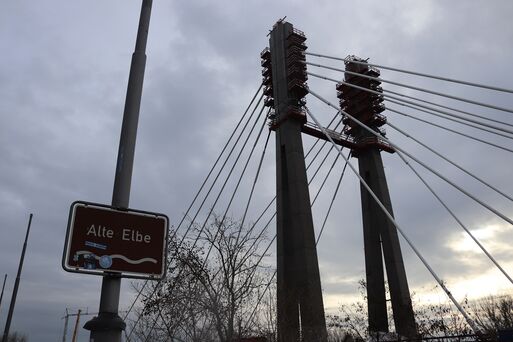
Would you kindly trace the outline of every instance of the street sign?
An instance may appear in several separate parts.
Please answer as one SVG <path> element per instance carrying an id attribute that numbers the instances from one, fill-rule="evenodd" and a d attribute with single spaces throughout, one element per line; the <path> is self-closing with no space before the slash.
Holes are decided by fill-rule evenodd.
<path id="1" fill-rule="evenodd" d="M 118 209 L 105 205 L 80 201 L 71 204 L 62 263 L 64 270 L 71 272 L 102 275 L 111 274 L 118 274 L 123 277 L 151 279 L 161 279 L 165 274 L 166 266 L 168 219 L 166 215 L 130 209 Z"/>

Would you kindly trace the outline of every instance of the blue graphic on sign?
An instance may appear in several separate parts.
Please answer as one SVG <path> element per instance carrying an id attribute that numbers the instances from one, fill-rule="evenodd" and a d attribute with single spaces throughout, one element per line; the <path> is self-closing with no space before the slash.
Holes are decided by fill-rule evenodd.
<path id="1" fill-rule="evenodd" d="M 99 262 L 100 267 L 104 268 L 105 269 L 110 268 L 112 265 L 112 260 L 111 256 L 105 255 L 100 257 Z"/>
<path id="2" fill-rule="evenodd" d="M 96 248 L 104 250 L 108 247 L 107 246 L 102 244 L 92 242 L 88 241 L 85 241 L 85 245 L 87 246 Z"/>

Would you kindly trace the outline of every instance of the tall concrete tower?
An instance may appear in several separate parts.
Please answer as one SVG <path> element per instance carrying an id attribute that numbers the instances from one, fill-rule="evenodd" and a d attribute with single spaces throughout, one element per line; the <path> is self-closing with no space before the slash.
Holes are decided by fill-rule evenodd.
<path id="1" fill-rule="evenodd" d="M 308 93 L 306 86 L 306 67 L 304 63 L 305 37 L 303 33 L 293 28 L 292 24 L 279 20 L 274 26 L 270 36 L 270 48 L 263 51 L 261 55 L 265 88 L 264 92 L 267 96 L 266 103 L 274 108 L 275 116 L 270 126 L 276 133 L 277 197 L 277 307 L 278 341 L 283 342 L 303 341 L 314 342 L 325 342 L 327 337 L 316 247 L 301 132 L 306 120 L 303 97 Z"/>
<path id="2" fill-rule="evenodd" d="M 411 300 L 397 230 L 371 196 L 365 187 L 360 185 L 363 223 L 365 259 L 368 307 L 369 332 L 389 332 L 388 325 L 383 263 L 384 258 L 396 332 L 402 336 L 413 337 L 417 335 Z M 381 93 L 382 89 L 378 80 L 358 76 L 353 73 L 361 74 L 375 78 L 380 75 L 379 70 L 368 65 L 365 60 L 351 55 L 346 61 L 346 70 L 345 81 L 337 84 L 338 95 L 341 109 L 379 133 L 384 134 L 379 127 L 386 123 L 386 117 L 379 113 L 384 112 L 383 96 L 352 87 L 346 83 L 352 84 Z M 356 146 L 352 151 L 353 156 L 358 157 L 359 173 L 390 213 L 393 215 L 392 207 L 381 155 L 382 150 L 393 152 L 392 148 L 383 140 L 377 137 L 346 117 L 344 121 L 346 125 L 346 134 L 352 137 Z"/>

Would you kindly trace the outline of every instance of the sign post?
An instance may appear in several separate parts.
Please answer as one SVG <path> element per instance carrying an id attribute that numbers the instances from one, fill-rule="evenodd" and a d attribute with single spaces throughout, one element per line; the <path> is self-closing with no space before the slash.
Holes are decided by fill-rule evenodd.
<path id="1" fill-rule="evenodd" d="M 146 47 L 152 4 L 152 0 L 142 0 L 141 10 L 135 48 L 132 58 L 124 110 L 113 191 L 112 204 L 114 208 L 127 209 L 129 205 L 131 182 L 138 123 L 146 60 Z M 118 314 L 121 279 L 119 275 L 114 273 L 103 277 L 98 316 L 87 322 L 83 327 L 90 331 L 90 342 L 121 342 L 121 334 L 126 325 Z"/>

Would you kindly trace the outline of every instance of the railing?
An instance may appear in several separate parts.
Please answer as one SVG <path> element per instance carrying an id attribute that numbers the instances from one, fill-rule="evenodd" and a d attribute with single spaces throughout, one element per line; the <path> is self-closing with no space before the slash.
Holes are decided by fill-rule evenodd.
<path id="1" fill-rule="evenodd" d="M 455 335 L 451 335 L 431 337 L 427 337 L 409 338 L 398 336 L 394 333 L 392 337 L 391 334 L 383 335 L 379 334 L 378 335 L 370 337 L 368 341 L 377 342 L 417 342 L 427 341 L 432 342 L 472 342 L 477 341 L 481 342 L 494 341 L 498 341 L 497 336 L 495 335 L 481 335 L 473 334 Z"/>
<path id="2" fill-rule="evenodd" d="M 304 32 L 296 28 L 293 28 L 293 33 L 294 33 L 302 37 L 306 37 Z"/>
<path id="3" fill-rule="evenodd" d="M 324 128 L 324 129 L 328 135 L 332 138 L 341 140 L 345 140 L 350 142 L 354 142 L 353 138 L 340 132 L 335 131 L 328 128 Z M 310 122 L 306 122 L 305 125 L 306 126 L 319 131 L 322 131 L 317 125 Z"/>

